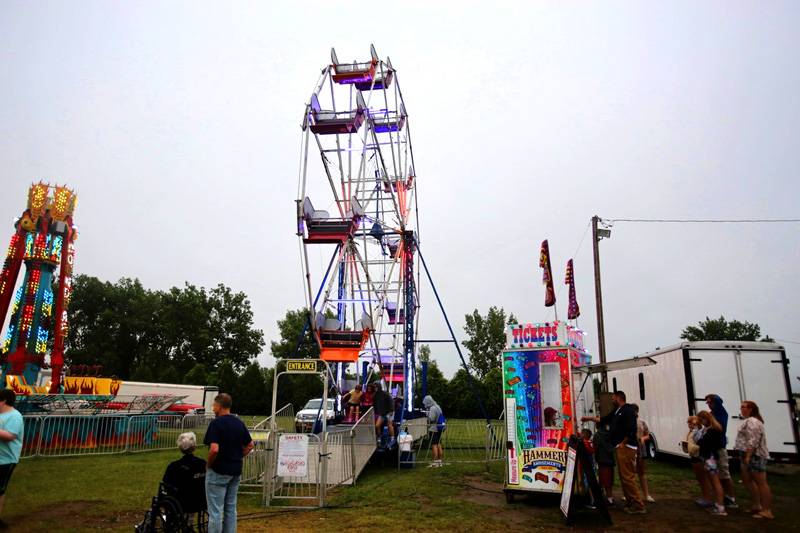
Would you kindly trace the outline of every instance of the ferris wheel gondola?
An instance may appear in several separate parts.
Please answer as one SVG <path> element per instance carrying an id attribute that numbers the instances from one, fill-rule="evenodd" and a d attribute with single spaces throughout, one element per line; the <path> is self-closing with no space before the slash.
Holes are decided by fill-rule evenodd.
<path id="1" fill-rule="evenodd" d="M 361 382 L 376 372 L 385 387 L 403 399 L 406 412 L 412 410 L 415 375 L 415 323 L 417 319 L 418 298 L 415 280 L 416 220 L 416 178 L 408 113 L 400 88 L 397 72 L 388 58 L 382 61 L 372 45 L 369 61 L 342 63 L 332 48 L 330 64 L 324 68 L 305 107 L 297 205 L 297 225 L 307 304 L 312 316 L 311 328 L 322 358 L 336 370 L 334 378 L 341 392 L 349 364 L 357 364 L 353 372 Z"/>

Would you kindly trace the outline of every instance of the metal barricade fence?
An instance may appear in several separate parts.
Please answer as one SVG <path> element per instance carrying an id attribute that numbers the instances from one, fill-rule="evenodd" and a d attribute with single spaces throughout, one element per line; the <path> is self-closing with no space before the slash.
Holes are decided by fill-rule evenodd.
<path id="1" fill-rule="evenodd" d="M 491 420 L 486 426 L 486 462 L 504 461 L 506 457 L 506 428 L 504 420 Z"/>
<path id="2" fill-rule="evenodd" d="M 194 432 L 196 435 L 198 444 L 202 443 L 209 424 L 216 416 L 213 414 L 193 414 L 184 416 L 181 422 L 181 426 L 182 432 Z"/>
<path id="3" fill-rule="evenodd" d="M 266 443 L 267 459 L 266 469 L 263 477 L 264 497 L 264 504 L 268 506 L 275 500 L 279 500 L 283 503 L 282 507 L 295 508 L 301 508 L 320 507 L 324 506 L 326 484 L 324 480 L 326 461 L 321 452 L 322 443 L 317 435 L 308 433 L 308 456 L 306 476 L 278 476 L 278 459 L 280 451 L 280 436 L 276 433 L 270 432 Z"/>
<path id="4" fill-rule="evenodd" d="M 353 472 L 352 481 L 354 484 L 358 477 L 369 461 L 377 447 L 375 434 L 373 409 L 371 406 L 361 417 L 350 430 L 350 444 Z"/>
<path id="5" fill-rule="evenodd" d="M 327 432 L 324 437 L 326 441 L 326 454 L 322 459 L 322 465 L 326 471 L 325 482 L 327 488 L 332 488 L 348 482 L 352 482 L 354 475 L 354 461 L 351 431 L 338 431 L 334 432 Z"/>
<path id="6" fill-rule="evenodd" d="M 23 416 L 24 430 L 22 458 L 80 456 L 163 450 L 175 448 L 178 435 L 186 431 L 194 431 L 197 435 L 198 442 L 202 442 L 208 424 L 214 417 L 207 415 L 183 415 L 175 413 L 155 414 L 105 414 L 53 415 L 49 416 L 31 415 Z"/>
<path id="7" fill-rule="evenodd" d="M 263 480 L 264 474 L 268 467 L 268 461 L 270 457 L 270 451 L 271 434 L 291 433 L 295 431 L 294 420 L 294 409 L 292 404 L 287 404 L 275 413 L 277 431 L 271 432 L 271 426 L 272 416 L 266 418 L 255 424 L 249 430 L 254 443 L 254 448 L 243 461 L 243 470 L 240 485 L 240 493 L 263 492 Z"/>
<path id="8" fill-rule="evenodd" d="M 24 424 L 23 445 L 21 453 L 21 458 L 34 457 L 38 452 L 43 420 L 43 418 L 39 416 L 23 416 Z"/>
<path id="9" fill-rule="evenodd" d="M 36 453 L 29 456 L 35 455 L 44 457 L 93 455 L 121 453 L 125 451 L 129 441 L 128 426 L 129 415 L 75 415 L 73 416 L 60 416 L 42 417 L 40 423 L 36 424 L 38 435 L 32 434 L 29 438 L 36 443 Z"/>
<path id="10" fill-rule="evenodd" d="M 493 420 L 488 423 L 484 420 L 449 420 L 441 434 L 439 442 L 442 448 L 444 463 L 468 463 L 496 461 L 504 459 L 504 425 L 502 421 Z M 411 467 L 415 463 L 429 464 L 433 462 L 433 456 L 431 448 L 432 434 L 425 418 L 408 420 L 408 431 L 414 439 L 411 453 L 403 454 L 398 447 L 398 468 L 405 467 Z"/>
<path id="11" fill-rule="evenodd" d="M 258 494 L 262 493 L 263 477 L 268 467 L 270 432 L 266 432 L 262 438 L 256 439 L 254 436 L 254 448 L 243 460 L 242 471 L 239 488 L 239 493 Z"/>
<path id="12" fill-rule="evenodd" d="M 287 404 L 281 408 L 275 413 L 276 427 L 281 431 L 289 433 L 295 432 L 295 414 L 293 404 Z M 269 430 L 271 426 L 272 415 L 264 419 L 252 427 L 252 430 Z"/>
<path id="13" fill-rule="evenodd" d="M 177 437 L 183 432 L 182 425 L 183 416 L 178 414 L 145 414 L 131 416 L 129 422 L 129 442 L 127 451 L 134 452 L 174 449 L 176 445 Z"/>

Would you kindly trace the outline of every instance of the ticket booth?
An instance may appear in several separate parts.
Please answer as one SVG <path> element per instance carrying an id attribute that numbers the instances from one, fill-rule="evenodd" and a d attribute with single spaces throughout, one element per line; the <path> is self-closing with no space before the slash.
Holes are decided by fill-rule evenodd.
<path id="1" fill-rule="evenodd" d="M 504 489 L 510 501 L 515 493 L 536 492 L 561 493 L 567 457 L 568 440 L 571 435 L 581 433 L 580 417 L 594 415 L 594 387 L 586 368 L 592 360 L 584 348 L 584 332 L 563 322 L 554 321 L 545 323 L 532 323 L 509 325 L 506 331 L 506 348 L 502 354 L 503 390 L 506 425 L 506 472 Z"/>

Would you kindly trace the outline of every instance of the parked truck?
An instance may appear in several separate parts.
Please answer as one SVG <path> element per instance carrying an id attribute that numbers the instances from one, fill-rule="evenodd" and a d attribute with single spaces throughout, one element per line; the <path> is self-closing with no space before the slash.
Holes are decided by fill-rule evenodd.
<path id="1" fill-rule="evenodd" d="M 655 435 L 658 452 L 685 457 L 680 445 L 687 433 L 686 418 L 708 408 L 703 398 L 709 394 L 717 394 L 722 398 L 729 415 L 727 433 L 729 450 L 733 448 L 738 427 L 741 420 L 739 407 L 742 400 L 751 400 L 758 404 L 765 423 L 769 450 L 773 459 L 797 461 L 800 444 L 795 407 L 788 370 L 788 361 L 784 347 L 771 342 L 719 341 L 687 342 L 643 354 L 657 362 L 657 365 L 608 371 L 609 387 L 610 391 L 623 390 L 629 403 L 637 403 L 640 408 L 640 416 L 647 422 L 651 432 Z"/>

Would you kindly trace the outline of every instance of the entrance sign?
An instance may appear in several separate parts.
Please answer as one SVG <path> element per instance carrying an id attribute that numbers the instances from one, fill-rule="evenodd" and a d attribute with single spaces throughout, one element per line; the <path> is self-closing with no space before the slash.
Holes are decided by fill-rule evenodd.
<path id="1" fill-rule="evenodd" d="M 317 360 L 310 360 L 304 359 L 302 360 L 286 360 L 286 371 L 290 373 L 317 373 Z"/>
<path id="2" fill-rule="evenodd" d="M 277 471 L 277 475 L 281 477 L 306 477 L 308 474 L 308 434 L 282 434 L 279 438 Z"/>

